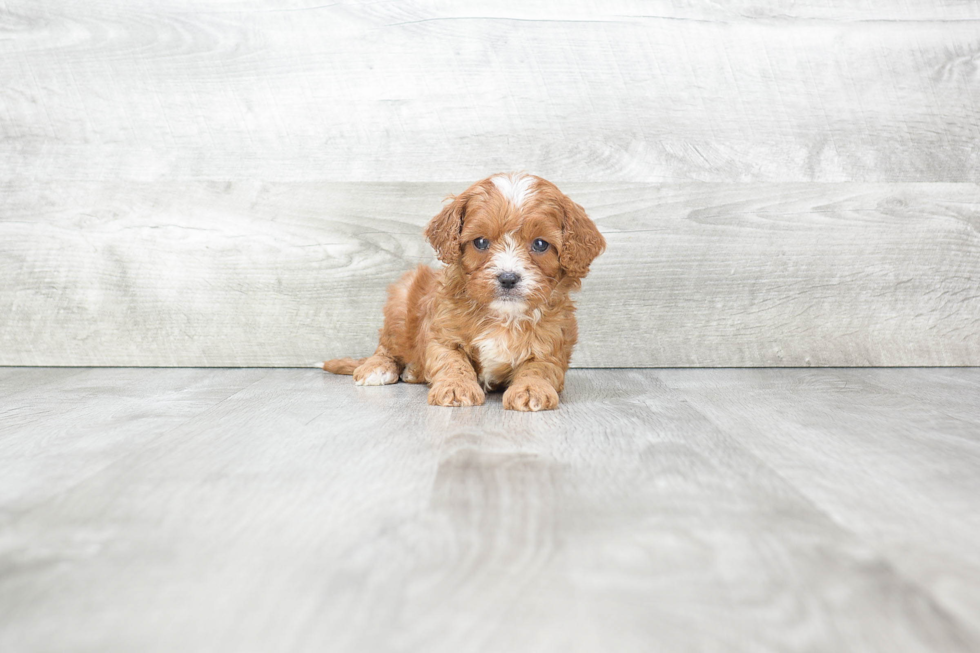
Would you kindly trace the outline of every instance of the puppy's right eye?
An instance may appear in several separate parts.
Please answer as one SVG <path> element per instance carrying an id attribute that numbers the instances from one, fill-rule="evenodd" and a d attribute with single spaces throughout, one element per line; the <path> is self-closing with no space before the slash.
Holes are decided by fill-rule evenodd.
<path id="1" fill-rule="evenodd" d="M 488 249 L 490 242 L 489 240 L 483 237 L 478 237 L 472 242 L 475 248 L 482 251 Z"/>

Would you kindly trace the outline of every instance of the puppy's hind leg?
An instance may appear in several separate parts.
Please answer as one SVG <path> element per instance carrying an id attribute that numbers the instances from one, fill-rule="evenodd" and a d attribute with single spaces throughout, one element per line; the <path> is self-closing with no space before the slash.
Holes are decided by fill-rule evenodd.
<path id="1" fill-rule="evenodd" d="M 379 345 L 374 355 L 368 358 L 353 371 L 355 385 L 366 386 L 377 386 L 397 383 L 404 366 L 389 354 L 387 348 Z"/>
<path id="2" fill-rule="evenodd" d="M 384 307 L 384 322 L 379 334 L 379 344 L 374 354 L 358 366 L 353 372 L 354 380 L 357 385 L 384 385 L 397 383 L 405 367 L 405 362 L 411 359 L 412 344 L 416 338 L 414 324 L 418 317 L 413 312 L 410 320 L 410 311 L 417 310 L 418 298 L 412 299 L 413 293 L 418 294 L 420 280 L 432 282 L 432 271 L 424 265 L 407 273 L 388 288 L 388 298 Z"/>

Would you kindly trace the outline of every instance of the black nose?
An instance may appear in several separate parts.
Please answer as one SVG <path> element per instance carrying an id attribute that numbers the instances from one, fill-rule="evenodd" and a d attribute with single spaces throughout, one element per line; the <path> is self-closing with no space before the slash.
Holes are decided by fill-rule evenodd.
<path id="1" fill-rule="evenodd" d="M 504 272 L 497 275 L 497 279 L 500 285 L 505 289 L 512 289 L 520 280 L 520 276 L 513 272 Z"/>

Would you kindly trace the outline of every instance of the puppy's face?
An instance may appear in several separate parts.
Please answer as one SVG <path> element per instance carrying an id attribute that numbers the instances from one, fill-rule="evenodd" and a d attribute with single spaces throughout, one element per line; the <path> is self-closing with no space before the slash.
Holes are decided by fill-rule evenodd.
<path id="1" fill-rule="evenodd" d="M 564 195 L 551 183 L 538 177 L 522 174 L 499 174 L 478 182 L 455 198 L 429 224 L 425 234 L 444 262 L 460 275 L 467 297 L 503 316 L 523 315 L 545 302 L 563 280 L 570 290 L 587 274 L 590 262 L 604 249 L 605 241 L 583 209 Z"/>
<path id="2" fill-rule="evenodd" d="M 533 178 L 491 177 L 491 186 L 468 201 L 460 237 L 461 256 L 459 264 L 466 279 L 466 289 L 469 297 L 501 314 L 522 314 L 542 303 L 549 297 L 560 276 L 559 252 L 562 244 L 561 216 L 558 207 L 549 205 L 536 197 Z"/>

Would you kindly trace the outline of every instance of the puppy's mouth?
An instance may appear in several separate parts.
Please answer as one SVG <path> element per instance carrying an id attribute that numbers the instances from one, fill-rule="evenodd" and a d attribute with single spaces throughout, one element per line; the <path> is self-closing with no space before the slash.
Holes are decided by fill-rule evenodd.
<path id="1" fill-rule="evenodd" d="M 495 300 L 505 302 L 522 302 L 526 301 L 525 295 L 523 291 L 518 289 L 498 289 L 496 293 Z"/>

